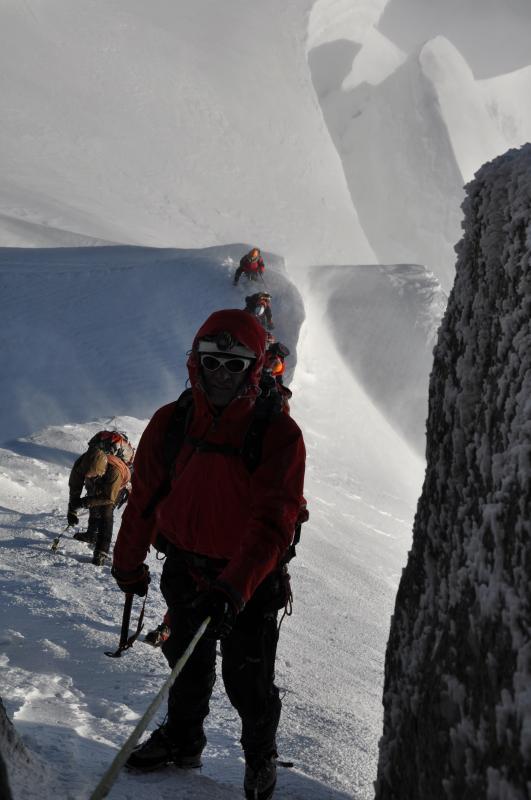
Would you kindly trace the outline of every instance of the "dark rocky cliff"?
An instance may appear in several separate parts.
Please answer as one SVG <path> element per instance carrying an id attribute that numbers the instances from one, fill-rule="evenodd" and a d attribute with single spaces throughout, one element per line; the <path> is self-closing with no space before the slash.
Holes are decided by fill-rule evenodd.
<path id="1" fill-rule="evenodd" d="M 415 520 L 412 548 L 400 582 L 387 650 L 384 695 L 384 726 L 376 787 L 376 800 L 524 800 L 531 797 L 531 214 L 531 144 L 486 164 L 467 188 L 463 240 L 459 243 L 456 279 L 438 337 L 430 383 L 426 477 Z"/>
<path id="2" fill-rule="evenodd" d="M 18 736 L 16 731 L 7 715 L 1 697 L 0 699 L 0 796 L 1 800 L 12 800 L 12 796 L 7 767 L 16 760 L 17 762 L 24 761 L 29 770 L 31 765 L 29 756 L 28 758 L 26 751 Z"/>

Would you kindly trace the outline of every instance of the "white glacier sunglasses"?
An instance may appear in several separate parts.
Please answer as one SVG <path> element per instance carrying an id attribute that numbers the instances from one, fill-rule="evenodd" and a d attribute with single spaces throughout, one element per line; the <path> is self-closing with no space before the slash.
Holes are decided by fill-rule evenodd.
<path id="1" fill-rule="evenodd" d="M 205 353 L 200 356 L 200 362 L 202 367 L 209 372 L 215 372 L 222 366 L 232 374 L 240 374 L 246 371 L 252 362 L 253 359 L 234 356 L 230 356 L 224 357 L 211 354 Z"/>

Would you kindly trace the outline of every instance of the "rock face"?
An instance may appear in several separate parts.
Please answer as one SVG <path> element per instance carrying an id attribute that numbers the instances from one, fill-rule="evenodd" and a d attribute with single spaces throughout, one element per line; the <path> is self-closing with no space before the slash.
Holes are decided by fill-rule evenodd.
<path id="1" fill-rule="evenodd" d="M 387 650 L 384 695 L 384 732 L 381 740 L 376 800 L 524 800 L 531 796 L 531 219 L 531 144 L 484 165 L 467 188 L 463 239 L 458 246 L 457 274 L 437 343 L 430 383 L 426 477 L 415 520 L 412 548 L 400 582 Z"/>
<path id="2" fill-rule="evenodd" d="M 39 760 L 32 751 L 28 749 L 7 714 L 0 696 L 0 800 L 34 800 L 43 796 L 43 786 L 50 790 L 50 797 L 57 797 L 57 790 L 51 780 L 46 764 Z"/>
<path id="3" fill-rule="evenodd" d="M 29 759 L 26 755 L 25 749 L 18 737 L 17 733 L 7 715 L 1 697 L 0 700 L 0 797 L 4 800 L 12 800 L 12 796 L 7 769 L 7 763 L 13 758 L 19 761 L 21 758 L 27 761 L 29 767 Z"/>

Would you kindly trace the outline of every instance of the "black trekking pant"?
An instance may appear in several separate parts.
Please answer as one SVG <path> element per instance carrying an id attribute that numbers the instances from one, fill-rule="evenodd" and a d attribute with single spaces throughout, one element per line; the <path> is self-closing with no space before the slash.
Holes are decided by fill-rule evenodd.
<path id="1" fill-rule="evenodd" d="M 278 638 L 277 621 L 278 608 L 284 606 L 281 583 L 275 572 L 265 580 L 239 615 L 229 636 L 221 640 L 222 675 L 226 692 L 242 721 L 241 743 L 246 755 L 266 755 L 276 752 L 275 738 L 280 718 L 281 706 L 278 689 L 273 681 Z M 168 702 L 167 733 L 176 744 L 187 745 L 204 740 L 203 722 L 209 711 L 209 703 L 216 677 L 216 640 L 203 636 L 170 691 Z M 197 596 L 200 590 L 196 580 L 190 573 L 190 565 L 180 551 L 170 547 L 162 572 L 161 589 L 168 605 L 172 635 L 161 647 L 172 669 L 195 633 L 196 619 L 190 620 L 190 604 Z"/>
<path id="2" fill-rule="evenodd" d="M 234 277 L 234 283 L 238 283 L 239 280 L 243 273 L 243 275 L 250 280 L 257 281 L 262 274 L 257 271 L 246 270 L 243 266 L 239 266 L 236 271 Z"/>
<path id="3" fill-rule="evenodd" d="M 114 505 L 103 505 L 94 507 L 90 509 L 87 529 L 87 533 L 95 538 L 95 549 L 108 554 L 112 538 L 113 528 L 113 519 Z"/>

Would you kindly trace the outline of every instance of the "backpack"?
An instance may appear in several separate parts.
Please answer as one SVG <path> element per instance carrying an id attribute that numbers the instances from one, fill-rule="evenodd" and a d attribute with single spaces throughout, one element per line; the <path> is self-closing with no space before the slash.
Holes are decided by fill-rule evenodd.
<path id="1" fill-rule="evenodd" d="M 131 473 L 130 469 L 120 456 L 116 456 L 111 453 L 107 455 L 108 463 L 112 464 L 116 468 L 120 474 L 121 478 L 121 489 L 127 486 L 131 479 Z"/>
<path id="2" fill-rule="evenodd" d="M 220 452 L 229 455 L 240 455 L 251 475 L 261 463 L 263 438 L 272 418 L 282 412 L 283 401 L 273 382 L 266 391 L 261 383 L 263 394 L 256 400 L 253 418 L 246 433 L 242 448 L 238 449 L 231 446 L 201 441 L 187 436 L 187 432 L 193 413 L 192 389 L 185 390 L 177 400 L 164 438 L 163 459 L 166 469 L 166 476 L 141 515 L 143 519 L 149 518 L 163 498 L 170 493 L 173 470 L 179 450 L 185 442 L 193 444 L 198 452 Z M 299 543 L 302 523 L 309 518 L 304 497 L 301 502 L 301 508 L 296 523 L 293 541 L 281 562 L 283 565 L 296 555 L 295 546 Z M 154 545 L 157 550 L 164 552 L 166 543 L 159 533 Z"/>
<path id="3" fill-rule="evenodd" d="M 89 448 L 94 447 L 100 449 L 108 455 L 112 455 L 118 458 L 131 469 L 135 454 L 135 450 L 125 433 L 116 430 L 112 431 L 102 430 L 95 434 L 88 443 Z"/>

